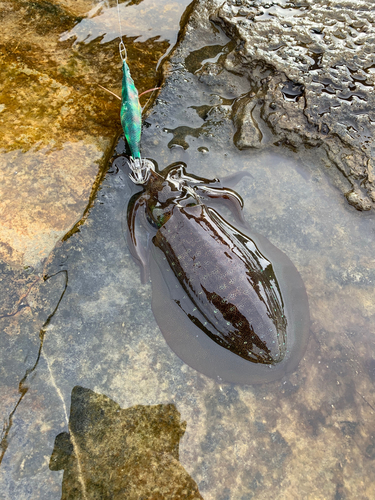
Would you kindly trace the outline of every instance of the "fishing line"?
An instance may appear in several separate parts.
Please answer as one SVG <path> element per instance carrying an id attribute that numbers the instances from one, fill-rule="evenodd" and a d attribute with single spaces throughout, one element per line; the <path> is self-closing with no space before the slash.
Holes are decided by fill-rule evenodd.
<path id="1" fill-rule="evenodd" d="M 119 25 L 119 36 L 120 40 L 119 47 L 120 56 L 123 61 L 127 59 L 127 53 L 125 45 L 123 41 L 122 34 L 122 29 L 120 12 L 119 5 L 119 0 L 116 0 L 117 4 L 118 23 Z"/>

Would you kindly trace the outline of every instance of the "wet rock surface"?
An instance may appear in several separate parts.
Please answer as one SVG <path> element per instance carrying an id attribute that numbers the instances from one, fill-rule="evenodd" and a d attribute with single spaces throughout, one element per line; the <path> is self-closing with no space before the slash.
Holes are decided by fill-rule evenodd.
<path id="1" fill-rule="evenodd" d="M 0 472 L 3 498 L 68 498 L 77 487 L 94 488 L 90 474 L 99 466 L 105 491 L 120 485 L 130 487 L 140 476 L 132 475 L 131 485 L 121 471 L 126 461 L 134 475 L 138 470 L 131 457 L 143 458 L 161 427 L 148 425 L 134 435 L 137 445 L 125 456 L 122 433 L 110 431 L 126 420 L 136 430 L 138 405 L 173 405 L 187 423 L 186 431 L 180 442 L 179 462 L 158 456 L 155 464 L 162 465 L 170 486 L 178 486 L 190 476 L 204 499 L 239 498 L 337 498 L 338 492 L 345 498 L 371 499 L 373 495 L 374 371 L 375 347 L 373 341 L 372 275 L 370 271 L 372 255 L 366 237 L 374 232 L 373 220 L 348 207 L 334 188 L 321 177 L 317 178 L 314 165 L 299 164 L 289 155 L 285 159 L 262 156 L 257 159 L 245 152 L 241 154 L 253 177 L 241 183 L 238 189 L 245 199 L 246 219 L 291 256 L 302 274 L 309 294 L 312 317 L 312 334 L 306 356 L 295 373 L 280 381 L 256 387 L 220 386 L 183 364 L 168 347 L 155 322 L 150 308 L 151 287 L 140 284 L 139 271 L 129 253 L 122 233 L 127 201 L 132 194 L 126 172 L 110 169 L 86 223 L 56 250 L 45 270 L 46 281 L 34 285 L 27 297 L 29 308 L 22 309 L 34 318 L 19 319 L 19 331 L 3 329 L 14 343 L 2 346 L 2 365 L 9 377 L 2 377 L 2 413 L 5 424 L 4 455 Z M 96 393 L 84 404 L 71 403 L 72 392 L 78 383 Z M 84 474 L 77 474 L 77 452 L 72 454 L 71 438 L 63 440 L 61 434 L 70 432 L 77 437 L 79 453 L 83 454 Z M 116 460 L 111 453 L 120 449 L 118 473 L 108 477 L 105 472 L 106 457 Z M 200 153 L 203 141 L 195 144 L 197 157 L 210 158 L 214 152 Z M 209 162 L 191 164 L 203 172 Z M 146 485 L 155 486 L 151 472 L 145 479 Z M 355 257 L 362 246 L 368 248 L 357 262 Z M 196 490 L 192 482 L 189 486 L 186 494 L 193 495 Z M 214 166 L 218 166 L 224 150 L 219 150 Z M 330 212 L 329 224 L 322 215 Z M 300 188 L 306 194 L 301 200 Z"/>
<path id="2" fill-rule="evenodd" d="M 77 432 L 80 438 L 79 451 L 86 456 L 87 475 L 80 475 L 79 486 L 91 487 L 90 470 L 114 450 L 123 450 L 123 433 L 112 433 L 110 441 L 102 437 L 117 423 L 111 419 L 118 409 L 125 417 L 138 406 L 173 405 L 187 424 L 179 448 L 179 460 L 174 469 L 163 461 L 170 485 L 177 486 L 190 477 L 193 481 L 183 495 L 200 494 L 204 499 L 293 498 L 335 499 L 356 497 L 370 500 L 374 494 L 374 358 L 373 257 L 370 244 L 375 228 L 371 213 L 363 214 L 348 205 L 311 158 L 286 151 L 285 157 L 268 151 L 239 151 L 233 144 L 234 127 L 225 129 L 227 140 L 187 135 L 188 150 L 167 147 L 172 134 L 161 131 L 173 115 L 158 111 L 159 103 L 150 117 L 144 141 L 145 154 L 157 158 L 160 164 L 184 158 L 194 173 L 212 175 L 247 168 L 252 177 L 242 180 L 237 189 L 245 199 L 245 216 L 249 223 L 290 256 L 302 275 L 309 295 L 312 322 L 310 342 L 305 356 L 296 372 L 278 382 L 257 386 L 221 386 L 182 363 L 168 347 L 154 320 L 151 309 L 151 287 L 140 283 L 139 271 L 126 246 L 123 229 L 127 203 L 134 191 L 125 171 L 110 167 L 86 223 L 55 250 L 45 269 L 45 276 L 52 276 L 39 286 L 35 301 L 30 300 L 30 310 L 39 320 L 32 331 L 22 327 L 17 338 L 21 350 L 29 355 L 1 388 L 2 393 L 11 388 L 17 376 L 28 389 L 16 408 L 20 395 L 14 386 L 12 399 L 4 410 L 6 438 L 0 473 L 3 498 L 10 499 L 62 497 L 77 486 L 76 461 L 72 454 L 71 439 L 55 439 L 63 433 Z M 77 385 L 95 392 L 90 421 L 75 414 L 71 393 Z M 142 441 L 141 459 L 157 427 L 149 426 L 136 439 Z M 2 351 L 9 368 L 16 359 L 16 351 L 10 346 Z M 115 482 L 106 483 L 107 477 L 102 466 L 104 485 L 124 484 L 125 476 L 114 474 Z M 163 148 L 153 144 L 159 130 L 163 140 Z M 91 450 L 102 450 L 100 457 L 88 459 Z M 189 82 L 196 92 L 199 87 L 192 76 Z M 40 332 L 45 332 L 39 356 Z M 37 313 L 40 305 L 45 314 L 42 318 Z M 153 486 L 151 471 L 146 483 Z M 132 448 L 132 456 L 137 456 L 137 448 Z M 117 153 L 124 152 L 120 142 Z M 75 429 L 80 422 L 88 425 Z M 164 91 L 171 92 L 171 82 Z"/>
<path id="3" fill-rule="evenodd" d="M 118 51 L 118 21 L 115 3 L 105 5 L 94 0 L 32 1 L 5 0 L 0 6 L 2 25 L 0 40 L 0 68 L 2 76 L 0 84 L 0 258 L 11 265 L 39 267 L 57 242 L 80 219 L 87 206 L 90 195 L 94 193 L 121 127 L 119 117 L 120 101 L 98 86 L 102 85 L 118 95 L 121 91 L 121 62 Z M 168 40 L 145 37 L 141 42 L 125 36 L 133 76 L 140 91 L 155 87 L 157 79 L 156 64 L 169 46 Z M 87 33 L 81 29 L 83 40 L 78 40 L 76 35 L 62 37 L 88 19 L 99 19 L 102 11 L 107 12 L 107 25 L 96 28 L 95 36 L 86 44 Z M 178 30 L 177 19 L 170 29 Z M 102 44 L 105 33 L 108 39 Z"/>
<path id="4" fill-rule="evenodd" d="M 345 194 L 349 203 L 359 210 L 368 210 L 374 206 L 375 194 L 373 138 L 375 117 L 374 110 L 375 61 L 374 57 L 375 39 L 375 8 L 370 2 L 306 1 L 294 4 L 285 0 L 275 1 L 228 0 L 214 4 L 211 19 L 220 24 L 225 32 L 237 41 L 237 47 L 227 58 L 223 66 L 231 72 L 244 74 L 248 77 L 252 87 L 250 96 L 243 96 L 242 114 L 238 126 L 238 148 L 259 147 L 262 141 L 258 139 L 258 144 L 254 144 L 255 131 L 247 123 L 255 118 L 253 111 L 256 104 L 262 119 L 269 125 L 275 136 L 272 140 L 282 142 L 291 147 L 298 147 L 302 144 L 323 147 L 329 159 L 350 182 L 351 188 Z"/>
<path id="5" fill-rule="evenodd" d="M 179 443 L 179 463 L 173 462 L 186 480 L 192 480 L 187 491 L 208 500 L 293 499 L 297 498 L 370 500 L 375 496 L 374 457 L 375 412 L 374 269 L 373 243 L 375 223 L 372 211 L 362 212 L 349 205 L 338 189 L 348 193 L 353 187 L 330 160 L 327 146 L 296 143 L 292 149 L 283 141 L 275 141 L 274 132 L 262 117 L 261 104 L 247 74 L 231 72 L 228 68 L 236 43 L 208 18 L 222 5 L 215 1 L 198 4 L 167 67 L 165 85 L 146 119 L 143 136 L 143 155 L 152 158 L 162 167 L 179 160 L 187 163 L 189 172 L 212 179 L 243 170 L 249 173 L 235 188 L 244 197 L 246 222 L 289 256 L 300 272 L 308 292 L 312 322 L 308 349 L 296 372 L 279 381 L 259 386 L 221 386 L 182 363 L 168 347 L 151 313 L 151 285 L 140 285 L 139 269 L 130 256 L 123 234 L 127 203 L 135 189 L 125 172 L 113 165 L 106 174 L 86 220 L 77 231 L 56 247 L 40 275 L 3 269 L 8 281 L 18 283 L 17 293 L 3 303 L 8 316 L 0 318 L 5 340 L 1 349 L 3 372 L 1 379 L 3 433 L 0 478 L 3 499 L 62 498 L 63 473 L 72 465 L 71 445 L 72 393 L 77 385 L 95 393 L 92 416 L 103 417 L 108 406 L 124 415 L 141 406 L 174 407 L 188 425 Z M 115 434 L 107 449 L 100 439 L 111 426 L 113 413 L 102 425 L 96 420 L 80 433 L 92 437 L 89 450 L 101 449 L 104 453 L 121 449 L 123 434 Z M 282 89 L 301 104 L 299 81 Z M 145 450 L 156 429 L 151 424 L 144 436 Z M 76 485 L 76 473 L 64 482 L 64 492 Z M 59 449 L 63 458 L 55 468 L 50 464 Z M 115 154 L 125 152 L 121 140 Z M 18 307 L 24 299 L 29 307 Z M 84 438 L 79 447 L 86 452 Z"/>

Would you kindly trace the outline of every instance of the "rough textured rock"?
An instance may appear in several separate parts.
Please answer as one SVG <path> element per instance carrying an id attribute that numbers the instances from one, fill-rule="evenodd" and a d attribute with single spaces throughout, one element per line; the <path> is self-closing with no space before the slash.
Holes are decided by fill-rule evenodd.
<path id="1" fill-rule="evenodd" d="M 224 65 L 229 71 L 247 75 L 258 98 L 261 117 L 271 128 L 278 141 L 282 141 L 291 147 L 298 147 L 302 144 L 324 147 L 329 159 L 350 181 L 351 190 L 346 193 L 347 200 L 359 210 L 368 210 L 375 205 L 375 158 L 372 145 L 375 129 L 375 99 L 374 95 L 375 75 L 375 7 L 367 1 L 337 1 L 309 0 L 295 4 L 282 0 L 277 1 L 259 0 L 229 0 L 223 3 L 217 2 L 218 9 L 210 18 L 219 23 L 227 34 L 236 40 L 238 46 L 227 58 Z M 244 119 L 244 127 L 240 126 L 240 147 L 254 147 L 254 135 Z M 248 110 L 242 112 L 249 116 Z"/>

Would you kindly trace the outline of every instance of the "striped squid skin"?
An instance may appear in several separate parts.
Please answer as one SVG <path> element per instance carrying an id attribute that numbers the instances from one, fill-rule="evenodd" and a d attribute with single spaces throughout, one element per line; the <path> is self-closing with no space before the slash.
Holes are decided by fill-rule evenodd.
<path id="1" fill-rule="evenodd" d="M 245 359 L 254 363 L 275 364 L 283 360 L 285 353 L 286 321 L 279 287 L 270 262 L 264 257 L 250 240 L 245 240 L 250 250 L 233 237 L 233 229 L 214 211 L 202 205 L 182 208 L 175 206 L 169 219 L 157 232 L 153 240 L 155 246 L 163 251 L 165 262 L 165 273 L 172 271 L 185 291 L 185 300 L 180 300 L 179 305 L 195 324 L 215 342 Z M 205 321 L 199 320 L 198 311 Z"/>
<path id="2" fill-rule="evenodd" d="M 186 363 L 207 376 L 226 382 L 245 384 L 260 383 L 276 380 L 296 368 L 306 349 L 309 333 L 309 311 L 305 288 L 297 270 L 287 256 L 264 238 L 253 232 L 250 236 L 239 223 L 240 229 L 229 223 L 212 206 L 217 200 L 230 201 L 237 209 L 240 198 L 234 191 L 224 188 L 217 179 L 211 181 L 186 174 L 185 167 L 169 166 L 161 172 L 153 171 L 143 192 L 136 194 L 128 205 L 128 244 L 131 252 L 140 265 L 144 283 L 151 269 L 152 287 L 152 307 L 155 318 L 169 346 Z M 149 247 L 142 246 L 139 235 L 143 232 L 148 233 Z"/>

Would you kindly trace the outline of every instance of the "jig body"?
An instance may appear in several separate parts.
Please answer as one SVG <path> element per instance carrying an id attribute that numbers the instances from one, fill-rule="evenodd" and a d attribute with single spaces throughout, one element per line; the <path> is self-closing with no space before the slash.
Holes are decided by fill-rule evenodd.
<path id="1" fill-rule="evenodd" d="M 143 184 L 148 181 L 150 173 L 150 167 L 148 161 L 141 160 L 140 147 L 142 120 L 142 109 L 139 102 L 138 92 L 131 76 L 129 67 L 127 63 L 127 53 L 125 45 L 122 39 L 122 31 L 118 0 L 117 5 L 120 35 L 119 51 L 123 63 L 122 67 L 123 71 L 122 88 L 122 98 L 120 116 L 122 127 L 131 153 L 129 165 L 131 170 L 129 176 L 134 183 L 139 184 Z"/>
<path id="2" fill-rule="evenodd" d="M 141 129 L 141 118 L 142 110 L 139 101 L 138 92 L 131 76 L 129 67 L 125 59 L 123 59 L 122 99 L 120 117 L 126 140 L 129 146 L 133 159 L 140 159 L 141 157 L 140 151 Z"/>

